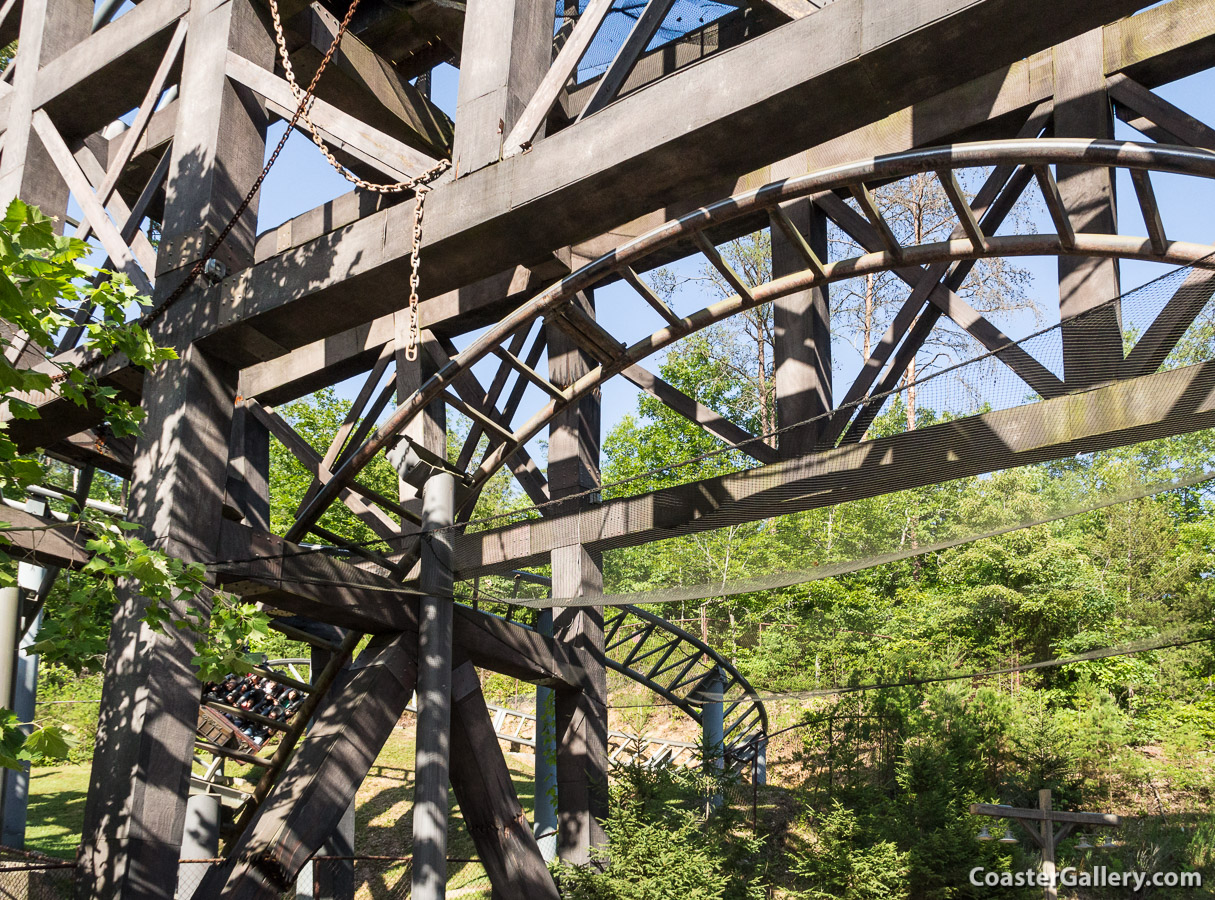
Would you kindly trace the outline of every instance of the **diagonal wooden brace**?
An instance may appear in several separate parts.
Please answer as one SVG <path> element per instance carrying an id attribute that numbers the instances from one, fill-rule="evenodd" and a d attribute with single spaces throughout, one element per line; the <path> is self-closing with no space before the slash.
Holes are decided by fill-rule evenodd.
<path id="1" fill-rule="evenodd" d="M 211 869 L 194 896 L 200 900 L 271 900 L 294 885 L 298 872 L 334 831 L 414 691 L 416 680 L 416 635 L 406 633 L 377 635 L 334 684 L 305 739 L 286 766 L 277 784 L 235 845 L 228 864 Z"/>
<path id="2" fill-rule="evenodd" d="M 452 680 L 450 780 L 478 855 L 491 880 L 495 900 L 558 900 L 558 893 L 518 799 L 473 664 L 457 650 Z"/>

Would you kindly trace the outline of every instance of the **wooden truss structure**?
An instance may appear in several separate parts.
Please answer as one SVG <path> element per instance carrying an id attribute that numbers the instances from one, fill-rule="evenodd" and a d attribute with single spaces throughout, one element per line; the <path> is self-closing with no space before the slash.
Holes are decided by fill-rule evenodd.
<path id="1" fill-rule="evenodd" d="M 557 896 L 512 787 L 474 667 L 500 671 L 554 690 L 559 854 L 582 863 L 602 837 L 608 752 L 606 669 L 626 672 L 703 719 L 708 695 L 723 697 L 725 755 L 761 770 L 766 722 L 754 692 L 712 648 L 645 612 L 601 610 L 603 551 L 795 510 L 1215 425 L 1215 363 L 1157 371 L 1215 289 L 1206 271 L 1210 235 L 1180 235 L 1155 202 L 1154 177 L 1215 178 L 1215 131 L 1154 94 L 1155 87 L 1208 68 L 1215 39 L 1215 0 L 983 0 L 728 1 L 725 15 L 663 43 L 683 0 L 647 0 L 614 39 L 606 25 L 624 14 L 612 1 L 501 0 L 362 0 L 308 111 L 318 135 L 355 177 L 395 182 L 452 162 L 427 195 L 421 242 L 420 342 L 410 347 L 407 300 L 415 196 L 358 190 L 260 232 L 255 199 L 214 255 L 219 263 L 167 305 L 231 219 L 262 168 L 268 127 L 297 109 L 262 0 L 143 0 L 132 7 L 89 0 L 7 0 L 0 8 L 0 45 L 18 40 L 16 57 L 0 77 L 0 194 L 33 202 L 87 239 L 162 308 L 151 330 L 181 358 L 147 373 L 118 357 L 89 361 L 96 376 L 148 411 L 143 437 L 132 444 L 99 432 L 100 415 L 51 393 L 34 398 L 42 418 L 7 423 L 21 445 L 131 479 L 128 513 L 161 549 L 210 566 L 217 583 L 275 612 L 323 624 L 327 636 L 305 635 L 328 662 L 301 721 L 273 758 L 228 843 L 229 865 L 213 870 L 196 897 L 275 897 L 330 835 L 416 687 L 419 717 L 414 896 L 442 897 L 449 779 L 499 897 Z M 80 897 L 125 898 L 172 896 L 201 703 L 188 635 L 151 633 L 140 624 L 144 600 L 131 593 L 115 612 L 81 859 Z M 620 376 L 756 461 L 750 470 L 616 500 L 599 498 L 599 386 Z M 778 440 L 750 433 L 645 368 L 651 355 L 723 319 L 768 302 L 775 308 Z M 959 327 L 1019 377 L 1038 401 L 888 438 L 862 441 L 879 407 L 933 331 L 947 322 Z M 1033 255 L 1058 257 L 1064 360 L 1059 372 L 1014 343 L 957 292 L 976 260 Z M 907 283 L 907 299 L 850 386 L 832 384 L 828 285 L 884 271 Z M 554 611 L 549 634 L 451 603 L 453 581 L 551 564 L 553 597 L 587 601 Z M 1189 283 L 1127 354 L 1116 313 L 1120 258 L 1199 265 Z M 957 222 L 948 240 L 901 244 L 872 198 L 879 185 L 929 172 L 940 182 Z M 295 75 L 306 83 L 337 35 L 345 0 L 281 0 L 279 6 Z M 358 374 L 367 378 L 332 445 L 312 448 L 273 407 Z M 689 316 L 676 313 L 647 285 L 645 271 L 698 253 L 734 294 Z M 286 534 L 271 534 L 267 483 L 271 435 L 312 473 L 313 484 Z M 505 466 L 543 515 L 487 531 L 462 530 L 486 480 Z M 595 318 L 595 289 L 626 283 L 662 325 L 625 344 Z M 361 470 L 404 435 L 425 478 L 391 499 L 360 480 Z M 724 240 L 766 228 L 772 233 L 772 280 L 746 284 L 717 249 Z M 50 529 L 25 539 L 28 559 L 70 568 L 88 559 L 70 532 Z M 384 542 L 378 550 L 354 546 L 317 523 L 331 504 L 342 504 Z M 1054 229 L 1013 235 L 1001 226 L 1024 193 L 1040 195 Z M 427 73 L 443 62 L 461 69 L 454 123 L 428 98 Z M 1119 232 L 1113 186 L 1119 171 L 1130 172 L 1146 234 Z M 473 429 L 453 461 L 447 458 L 446 409 L 468 417 Z M 828 221 L 862 248 L 852 259 L 827 254 Z M 305 539 L 346 547 L 352 562 L 300 550 Z M 987 178 L 974 197 L 961 191 L 959 171 L 982 168 Z M 79 360 L 79 327 L 46 354 Z M 589 49 L 610 42 L 602 73 L 583 69 Z M 1151 142 L 1114 142 L 1115 116 Z M 533 459 L 528 444 L 547 429 L 548 460 Z"/>

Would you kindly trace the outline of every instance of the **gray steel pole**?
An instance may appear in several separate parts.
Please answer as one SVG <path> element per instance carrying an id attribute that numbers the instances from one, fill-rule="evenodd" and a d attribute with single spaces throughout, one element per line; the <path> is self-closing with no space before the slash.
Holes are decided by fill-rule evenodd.
<path id="1" fill-rule="evenodd" d="M 544 862 L 551 862 L 557 855 L 558 806 L 557 799 L 557 749 L 555 692 L 549 687 L 536 687 L 536 701 L 534 830 Z M 553 636 L 553 613 L 551 609 L 540 610 L 537 626 L 540 633 L 547 636 Z"/>
<path id="2" fill-rule="evenodd" d="M 186 806 L 186 814 L 180 853 L 180 858 L 184 860 L 212 859 L 218 857 L 220 834 L 221 812 L 221 801 L 217 795 L 197 794 L 189 797 Z M 181 900 L 190 900 L 198 889 L 204 876 L 211 867 L 211 863 L 187 862 L 179 864 L 177 892 L 175 896 Z"/>
<path id="3" fill-rule="evenodd" d="M 707 774 L 720 776 L 724 768 L 724 698 L 725 678 L 720 668 L 716 668 L 703 680 L 700 692 L 703 699 L 702 714 L 702 735 L 705 755 L 704 764 Z M 709 801 L 714 808 L 721 806 L 722 798 L 718 791 Z"/>
<path id="4" fill-rule="evenodd" d="M 452 533 L 449 527 L 454 521 L 454 477 L 448 472 L 434 471 L 423 487 L 422 540 L 420 585 L 425 594 L 420 603 L 417 697 L 416 777 L 413 828 L 412 897 L 416 900 L 441 900 L 445 897 L 448 814 L 453 610 Z"/>

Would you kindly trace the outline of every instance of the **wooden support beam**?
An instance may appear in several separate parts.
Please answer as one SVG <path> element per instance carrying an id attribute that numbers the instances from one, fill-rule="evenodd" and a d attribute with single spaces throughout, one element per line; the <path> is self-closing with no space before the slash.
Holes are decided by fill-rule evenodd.
<path id="1" fill-rule="evenodd" d="M 149 600 L 128 589 L 120 591 L 109 638 L 97 741 L 85 810 L 79 881 L 80 897 L 116 900 L 145 896 L 145 886 L 174 883 L 192 760 L 190 752 L 197 724 L 200 696 L 194 664 L 196 633 L 171 627 L 152 632 L 142 621 Z M 149 545 L 185 561 L 210 562 L 219 551 L 223 518 L 224 489 L 237 374 L 193 347 L 180 360 L 162 363 L 149 377 L 143 404 L 147 414 L 137 448 L 129 509 Z M 211 598 L 205 591 L 196 597 L 161 600 L 172 622 L 185 622 L 187 605 L 206 624 Z M 138 693 L 147 702 L 131 703 Z"/>
<path id="2" fill-rule="evenodd" d="M 403 632 L 418 633 L 417 585 L 407 585 L 351 564 L 283 541 L 279 538 L 226 520 L 222 528 L 221 563 L 215 567 L 217 581 L 227 589 L 271 610 L 281 610 L 338 627 L 376 634 Z M 556 687 L 578 688 L 583 682 L 583 652 L 503 619 L 456 604 L 454 611 L 453 639 L 476 665 L 532 683 Z"/>
<path id="3" fill-rule="evenodd" d="M 649 0 L 618 50 L 608 68 L 596 84 L 593 92 L 583 108 L 577 115 L 576 121 L 596 112 L 614 100 L 643 52 L 647 48 L 673 6 L 676 0 Z"/>
<path id="4" fill-rule="evenodd" d="M 102 243 L 104 248 L 107 244 L 123 249 L 138 263 L 144 283 L 148 282 L 156 267 L 156 251 L 141 228 L 143 216 L 137 215 L 135 209 L 129 207 L 119 193 L 113 191 L 104 206 L 113 225 L 105 225 L 106 236 Z M 105 177 L 105 170 L 88 145 L 84 144 L 71 156 L 80 171 L 72 174 L 73 194 L 78 184 L 81 191 L 88 190 L 95 193 Z M 104 268 L 120 268 L 111 256 L 107 255 Z M 88 201 L 87 206 L 96 211 L 101 205 L 98 194 L 98 202 Z M 81 225 L 92 223 L 87 215 Z"/>
<path id="5" fill-rule="evenodd" d="M 318 97 L 354 114 L 366 124 L 434 158 L 450 156 L 453 128 L 451 120 L 390 61 L 377 54 L 357 35 L 348 30 L 317 88 Z M 292 58 L 298 81 L 304 85 L 311 80 L 322 57 L 332 44 L 339 26 L 339 20 L 320 4 L 313 4 L 291 23 L 298 33 L 309 35 L 309 42 L 293 52 Z"/>
<path id="6" fill-rule="evenodd" d="M 225 509 L 229 510 L 243 522 L 252 528 L 263 531 L 270 531 L 269 471 L 270 467 L 270 433 L 265 424 L 256 418 L 248 407 L 243 404 L 235 410 L 229 454 L 230 463 L 226 490 Z"/>
<path id="7" fill-rule="evenodd" d="M 1215 150 L 1215 130 L 1167 101 L 1132 78 L 1119 71 L 1107 77 L 1106 83 L 1109 96 L 1117 105 L 1117 114 L 1133 127 L 1143 130 L 1142 120 L 1165 133 L 1158 135 L 1152 135 L 1153 139 L 1169 143 L 1178 143 Z M 1127 115 L 1127 109 L 1136 115 Z"/>
<path id="8" fill-rule="evenodd" d="M 1115 374 L 1123 354 L 1120 308 L 1115 300 L 1121 293 L 1118 261 L 1062 256 L 1058 259 L 1060 319 L 1065 322 L 1085 313 L 1082 320 L 1063 327 L 1063 378 L 1071 390 L 1106 381 Z M 1059 45 L 1054 51 L 1055 79 L 1054 135 L 1058 137 L 1113 138 L 1113 116 L 1106 90 L 1103 35 L 1092 32 Z M 1057 166 L 1058 193 L 1075 232 L 1117 234 L 1114 174 L 1105 168 Z M 1100 305 L 1106 312 L 1088 313 Z M 1052 216 L 1059 213 L 1052 204 Z"/>
<path id="9" fill-rule="evenodd" d="M 275 786 L 232 848 L 227 865 L 212 867 L 197 890 L 201 896 L 222 896 L 243 900 L 274 897 L 293 887 L 300 869 L 337 827 L 379 752 L 408 703 L 416 682 L 416 652 L 410 635 L 380 635 L 373 640 L 335 681 L 299 748 L 292 755 Z"/>
<path id="10" fill-rule="evenodd" d="M 587 552 L 597 552 L 770 517 L 777 512 L 797 512 L 958 478 L 1123 446 L 1166 435 L 1189 433 L 1215 426 L 1215 363 L 1205 363 L 1120 382 L 1091 390 L 825 451 L 770 466 L 553 514 L 541 522 L 520 524 L 456 539 L 456 577 L 466 578 L 541 564 L 571 534 L 583 535 Z"/>
<path id="11" fill-rule="evenodd" d="M 607 692 L 602 610 L 594 607 L 573 607 L 554 612 L 553 633 L 558 640 L 585 651 L 583 690 L 557 690 L 555 694 L 558 798 L 558 854 L 564 861 L 579 864 L 590 862 L 590 849 L 606 842 L 602 824 L 607 815 Z M 549 466 L 550 493 L 556 499 L 594 489 L 600 485 L 600 400 L 596 394 L 573 404 L 550 423 Z M 565 532 L 562 543 L 553 547 L 548 559 L 552 567 L 552 589 L 556 597 L 592 597 L 602 593 L 602 557 L 584 546 L 582 532 Z M 549 381 L 564 389 L 586 373 L 594 363 L 568 334 L 560 328 L 549 328 Z M 573 302 L 586 319 L 594 316 L 594 297 L 582 293 Z M 570 503 L 574 508 L 589 508 L 584 498 Z"/>
<path id="12" fill-rule="evenodd" d="M 572 77 L 611 8 L 615 0 L 590 0 L 582 10 L 568 39 L 563 45 L 503 142 L 503 155 L 509 157 L 529 149 L 561 92 Z"/>
<path id="13" fill-rule="evenodd" d="M 559 895 L 520 804 L 485 702 L 477 672 L 470 661 L 457 657 L 452 677 L 451 756 L 451 785 L 480 860 L 491 880 L 494 896 L 506 900 L 557 900 Z"/>
<path id="14" fill-rule="evenodd" d="M 456 118 L 458 122 L 453 139 L 453 165 L 457 176 L 462 177 L 501 160 L 503 138 L 515 125 L 529 98 L 534 95 L 552 60 L 554 6 L 551 0 L 467 0 L 464 24 Z"/>
<path id="15" fill-rule="evenodd" d="M 472 420 L 477 429 L 490 435 L 491 448 L 502 441 L 513 439 L 509 415 L 503 415 L 488 402 L 491 393 L 483 388 L 473 372 L 465 370 L 456 377 L 454 385 L 459 397 L 448 396 L 447 402 Z M 508 464 L 520 485 L 534 504 L 546 504 L 549 499 L 545 477 L 524 447 L 513 453 Z M 432 363 L 441 368 L 455 353 L 457 348 L 448 341 L 439 340 L 428 345 L 427 352 L 432 354 Z M 471 515 L 468 498 L 460 498 L 461 511 Z"/>
<path id="16" fill-rule="evenodd" d="M 260 423 L 322 484 L 330 480 L 334 474 L 323 463 L 320 454 L 313 448 L 277 413 L 266 409 L 254 400 L 245 400 L 245 406 Z M 400 543 L 400 525 L 375 504 L 382 498 L 373 491 L 355 482 L 351 487 L 342 489 L 341 499 L 356 516 L 382 539 L 392 546 Z"/>
<path id="17" fill-rule="evenodd" d="M 93 555 L 84 547 L 89 534 L 81 530 L 80 524 L 57 522 L 14 507 L 5 506 L 0 508 L 0 534 L 5 538 L 4 551 L 11 558 L 49 568 L 81 568 Z"/>
<path id="18" fill-rule="evenodd" d="M 378 172 L 396 180 L 418 175 L 434 166 L 437 160 L 396 137 L 380 131 L 343 109 L 317 97 L 309 108 L 309 116 L 335 147 L 376 168 Z M 273 112 L 289 120 L 298 105 L 287 81 L 236 53 L 229 52 L 227 64 L 228 75 L 269 101 Z"/>
<path id="19" fill-rule="evenodd" d="M 43 68 L 88 35 L 91 24 L 91 4 L 86 0 L 22 0 L 19 44 L 21 51 L 14 59 L 13 90 L 0 99 L 0 123 L 5 128 L 3 154 L 0 158 L 0 202 L 5 208 L 15 196 L 37 206 L 48 216 L 63 218 L 66 213 L 69 191 L 49 153 L 33 134 L 33 114 L 43 103 L 37 91 L 44 74 Z"/>
<path id="20" fill-rule="evenodd" d="M 1119 378 L 1132 378 L 1153 374 L 1165 360 L 1215 293 L 1215 274 L 1207 270 L 1193 270 L 1180 285 L 1149 327 L 1139 338 L 1123 362 L 1119 374 Z"/>
<path id="21" fill-rule="evenodd" d="M 269 34 L 249 1 L 197 0 L 190 7 L 171 162 L 167 186 L 163 227 L 158 256 L 158 301 L 172 291 L 232 217 L 263 167 L 267 121 L 262 105 L 236 88 L 226 77 L 230 51 L 263 68 L 273 67 L 274 47 Z M 258 200 L 255 196 L 244 216 L 230 232 L 215 257 L 232 271 L 252 264 Z"/>
<path id="22" fill-rule="evenodd" d="M 178 22 L 166 51 L 139 105 L 139 109 L 130 127 L 123 134 L 117 152 L 112 159 L 107 156 L 105 176 L 96 187 L 98 201 L 103 205 L 108 204 L 123 171 L 130 161 L 172 73 L 177 68 L 178 58 L 184 42 L 187 24 L 184 19 Z M 77 228 L 75 236 L 82 240 L 87 239 L 92 225 L 86 220 Z"/>
<path id="23" fill-rule="evenodd" d="M 704 429 L 707 433 L 729 445 L 735 446 L 743 453 L 762 463 L 774 462 L 779 458 L 777 452 L 765 442 L 721 415 L 690 397 L 640 365 L 632 365 L 620 373 L 623 377 L 662 402 L 674 411 Z"/>
<path id="24" fill-rule="evenodd" d="M 827 422 L 823 420 L 799 426 L 832 410 L 832 369 L 829 288 L 825 285 L 782 297 L 773 303 L 775 402 L 775 424 L 778 429 L 777 446 L 781 457 L 801 456 L 814 448 Z M 769 227 L 773 279 L 810 267 L 821 271 L 821 262 L 828 254 L 827 223 L 825 214 L 808 199 L 772 209 L 773 227 Z"/>
<path id="25" fill-rule="evenodd" d="M 1118 815 L 1110 814 L 1061 811 L 1057 810 L 1025 809 L 989 804 L 971 804 L 970 811 L 972 815 L 981 815 L 1036 821 L 1064 822 L 1074 824 L 1116 827 L 1122 822 Z"/>
<path id="26" fill-rule="evenodd" d="M 81 139 L 102 129 L 138 104 L 149 72 L 155 71 L 172 39 L 178 20 L 188 13 L 189 0 L 146 0 L 105 27 L 79 41 L 71 54 L 61 54 L 52 60 L 44 60 L 44 67 L 39 74 L 35 101 L 59 123 L 69 141 Z M 91 9 L 87 29 L 91 28 Z"/>

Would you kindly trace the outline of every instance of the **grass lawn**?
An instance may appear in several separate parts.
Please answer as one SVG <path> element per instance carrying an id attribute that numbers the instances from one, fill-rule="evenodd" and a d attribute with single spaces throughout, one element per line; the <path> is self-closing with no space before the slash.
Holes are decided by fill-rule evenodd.
<path id="1" fill-rule="evenodd" d="M 82 827 L 90 770 L 89 764 L 34 768 L 31 773 L 30 794 L 27 822 L 26 848 L 69 860 L 75 857 Z"/>
<path id="2" fill-rule="evenodd" d="M 399 856 L 408 855 L 411 839 L 414 756 L 413 727 L 394 729 L 357 795 L 356 828 L 356 854 Z M 32 774 L 26 848 L 65 858 L 74 858 L 79 841 L 90 768 L 85 764 L 34 769 Z M 507 752 L 506 757 L 519 798 L 530 820 L 532 812 L 533 786 L 533 762 L 531 756 Z M 474 858 L 476 853 L 453 797 L 449 856 L 453 858 Z M 452 884 L 474 875 L 473 871 L 461 872 L 461 866 L 453 865 Z M 239 777 L 248 770 L 236 767 L 228 772 Z"/>

